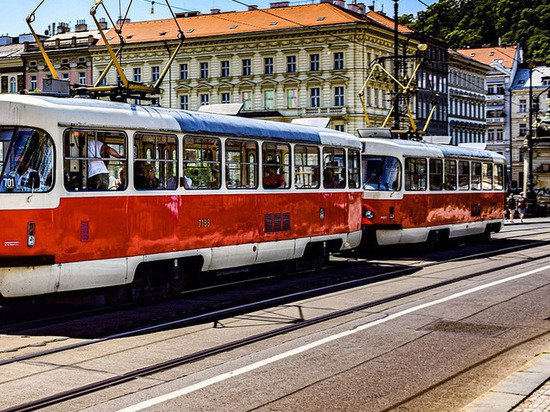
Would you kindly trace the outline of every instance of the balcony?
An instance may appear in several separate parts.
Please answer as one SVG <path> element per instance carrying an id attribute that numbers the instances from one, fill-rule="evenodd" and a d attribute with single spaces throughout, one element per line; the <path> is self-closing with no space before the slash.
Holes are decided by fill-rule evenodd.
<path id="1" fill-rule="evenodd" d="M 346 107 L 342 106 L 337 106 L 333 107 L 327 107 L 309 108 L 304 108 L 302 114 L 307 116 L 311 116 L 330 115 L 339 114 L 343 115 L 348 113 Z"/>

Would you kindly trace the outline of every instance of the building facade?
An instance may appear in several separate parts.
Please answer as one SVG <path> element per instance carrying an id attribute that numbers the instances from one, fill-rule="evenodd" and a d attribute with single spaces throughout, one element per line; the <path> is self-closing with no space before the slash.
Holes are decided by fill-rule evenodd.
<path id="1" fill-rule="evenodd" d="M 92 59 L 90 53 L 91 47 L 97 43 L 99 36 L 99 30 L 89 30 L 84 20 L 79 20 L 74 31 L 70 31 L 69 26 L 65 23 L 61 23 L 52 29 L 56 34 L 43 40 L 43 45 L 60 80 L 64 80 L 72 84 L 92 85 Z M 38 46 L 35 42 L 27 42 L 21 57 L 23 61 L 25 89 L 29 91 L 44 91 L 45 87 L 44 80 L 52 78 L 52 74 L 42 55 Z"/>
<path id="2" fill-rule="evenodd" d="M 522 55 L 520 47 L 516 46 L 489 47 L 473 49 L 464 49 L 458 50 L 459 53 L 492 67 L 492 70 L 487 73 L 486 82 L 486 91 L 487 149 L 500 153 L 505 156 L 508 164 L 508 177 L 509 187 L 513 188 L 520 186 L 523 166 L 520 156 L 519 146 L 514 143 L 522 139 L 512 134 L 511 109 L 511 87 L 522 60 Z"/>
<path id="3" fill-rule="evenodd" d="M 368 73 L 370 63 L 378 58 L 393 55 L 393 31 L 380 22 L 381 17 L 373 12 L 365 12 L 364 7 L 351 4 L 346 7 L 344 1 L 330 1 L 300 6 L 290 6 L 288 2 L 272 3 L 270 10 L 262 10 L 252 7 L 247 11 L 221 13 L 217 9 L 207 16 L 194 13 L 178 14 L 178 22 L 185 36 L 185 41 L 161 86 L 160 102 L 161 106 L 195 110 L 207 104 L 242 103 L 241 115 L 286 121 L 300 117 L 327 117 L 331 119 L 330 127 L 352 133 L 366 125 L 358 94 Z M 159 20 L 154 22 L 125 23 L 124 30 L 126 44 L 122 53 L 125 75 L 130 81 L 154 83 L 165 66 L 171 53 L 178 44 L 176 27 L 173 20 Z M 381 124 L 390 108 L 391 83 L 381 78 L 366 89 L 366 101 L 370 118 Z M 92 51 L 95 78 L 109 65 L 110 57 L 99 43 Z M 121 80 L 115 70 L 111 68 L 106 79 L 106 84 L 115 85 Z M 107 35 L 115 49 L 119 46 L 112 29 Z M 406 43 L 414 50 L 418 42 L 413 41 Z"/>
<path id="4" fill-rule="evenodd" d="M 491 69 L 491 67 L 450 49 L 448 86 L 449 90 L 448 116 L 449 124 L 449 132 L 452 144 L 457 145 L 463 143 L 485 143 L 486 137 L 486 87 L 485 83 L 486 75 Z"/>

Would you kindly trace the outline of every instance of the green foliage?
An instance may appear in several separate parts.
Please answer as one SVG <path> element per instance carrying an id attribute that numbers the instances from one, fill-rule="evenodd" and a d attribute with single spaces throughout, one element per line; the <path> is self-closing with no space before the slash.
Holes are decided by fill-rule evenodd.
<path id="1" fill-rule="evenodd" d="M 533 59 L 545 61 L 550 61 L 550 5 L 548 0 L 440 0 L 433 4 L 425 11 L 419 12 L 415 19 L 409 15 L 402 16 L 401 21 L 417 31 L 422 31 L 434 37 L 444 41 L 453 49 L 457 49 L 469 47 L 481 47 L 488 44 L 497 45 L 500 41 L 512 44 L 519 44 L 524 52 L 525 59 Z"/>

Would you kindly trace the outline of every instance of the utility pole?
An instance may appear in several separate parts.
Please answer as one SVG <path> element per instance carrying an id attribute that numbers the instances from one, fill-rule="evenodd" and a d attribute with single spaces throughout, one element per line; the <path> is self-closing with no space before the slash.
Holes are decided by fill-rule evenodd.
<path id="1" fill-rule="evenodd" d="M 533 100 L 533 72 L 535 65 L 533 61 L 530 61 L 528 66 L 529 68 L 529 132 L 527 138 L 528 162 L 528 168 L 527 189 L 526 198 L 531 215 L 536 214 L 537 204 L 536 195 L 534 191 L 533 160 L 533 122 L 535 111 L 535 103 Z M 537 107 L 536 112 L 538 112 L 538 104 L 536 104 Z"/>
<path id="2" fill-rule="evenodd" d="M 394 89 L 394 130 L 400 130 L 400 115 L 401 97 L 399 85 L 397 81 L 399 78 L 400 67 L 399 60 L 399 49 L 398 45 L 399 37 L 398 12 L 398 6 L 399 0 L 394 0 L 394 76 L 395 80 Z"/>

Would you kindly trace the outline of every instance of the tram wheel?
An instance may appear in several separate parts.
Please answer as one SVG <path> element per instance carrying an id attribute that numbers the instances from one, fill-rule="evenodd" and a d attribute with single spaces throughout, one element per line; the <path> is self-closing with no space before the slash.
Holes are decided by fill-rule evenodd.
<path id="1" fill-rule="evenodd" d="M 106 304 L 110 306 L 118 306 L 126 302 L 129 296 L 129 289 L 128 285 L 119 285 L 107 288 L 106 288 L 103 293 Z"/>

